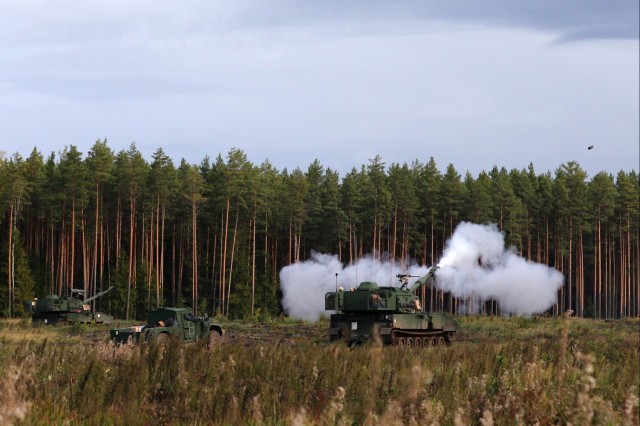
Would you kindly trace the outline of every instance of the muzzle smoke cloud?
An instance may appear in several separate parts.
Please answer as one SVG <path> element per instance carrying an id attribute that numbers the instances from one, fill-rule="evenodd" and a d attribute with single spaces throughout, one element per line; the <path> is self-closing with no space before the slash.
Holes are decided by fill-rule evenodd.
<path id="1" fill-rule="evenodd" d="M 534 313 L 544 312 L 555 303 L 557 290 L 563 285 L 564 278 L 561 273 L 545 265 L 529 261 L 517 255 L 513 249 L 505 249 L 503 233 L 499 231 L 496 225 L 481 225 L 463 222 L 457 227 L 452 237 L 447 243 L 436 274 L 436 286 L 465 301 L 462 308 L 467 313 L 476 313 L 480 303 L 489 300 L 498 301 L 504 313 L 529 316 Z M 413 264 L 407 267 L 397 262 L 378 261 L 368 257 L 359 260 L 353 265 L 343 266 L 336 256 L 313 252 L 309 260 L 284 267 L 280 273 L 280 283 L 283 294 L 282 303 L 286 313 L 293 318 L 316 322 L 324 312 L 324 294 L 336 289 L 336 273 L 338 273 L 337 284 L 346 290 L 357 287 L 362 281 L 373 281 L 381 285 L 399 285 L 395 275 L 402 273 L 418 276 L 425 276 L 430 268 Z"/>
<path id="2" fill-rule="evenodd" d="M 377 261 L 368 257 L 359 260 L 352 265 L 344 266 L 339 262 L 337 256 L 312 252 L 310 260 L 284 267 L 280 272 L 280 284 L 283 294 L 282 303 L 285 311 L 290 317 L 310 321 L 317 321 L 324 312 L 324 297 L 327 292 L 336 291 L 336 273 L 338 273 L 337 284 L 345 289 L 356 288 L 362 281 L 373 281 L 381 285 L 399 285 L 396 275 L 400 273 L 407 273 L 411 275 L 422 276 L 428 272 L 429 268 L 415 265 L 404 267 L 400 263 Z"/>
<path id="3" fill-rule="evenodd" d="M 474 295 L 478 303 L 489 300 L 497 300 L 504 313 L 528 316 L 532 314 L 546 311 L 556 302 L 557 292 L 563 285 L 564 277 L 560 272 L 545 265 L 529 261 L 517 255 L 513 248 L 504 250 L 504 234 L 498 230 L 497 225 L 481 225 L 463 222 L 456 229 L 453 236 L 447 243 L 436 274 L 437 287 L 467 301 Z M 473 314 L 477 309 L 477 305 L 467 304 L 466 308 Z"/>

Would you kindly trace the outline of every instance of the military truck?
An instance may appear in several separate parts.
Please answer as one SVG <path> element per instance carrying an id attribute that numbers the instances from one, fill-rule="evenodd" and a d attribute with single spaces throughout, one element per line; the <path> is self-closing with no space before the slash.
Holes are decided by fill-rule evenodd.
<path id="1" fill-rule="evenodd" d="M 398 287 L 388 286 L 380 286 L 373 282 L 362 282 L 357 288 L 350 291 L 341 290 L 325 294 L 325 310 L 337 311 L 331 315 L 329 333 L 331 341 L 342 340 L 351 346 L 374 340 L 384 345 L 393 345 L 423 347 L 450 344 L 453 335 L 459 328 L 458 323 L 445 313 L 426 312 L 422 307 L 416 292 L 419 288 L 432 282 L 435 278 L 436 266 L 425 276 L 419 278 L 413 285 L 409 287 L 409 275 L 402 274 L 398 276 L 402 285 Z"/>
<path id="2" fill-rule="evenodd" d="M 32 315 L 32 322 L 35 324 L 43 324 L 54 325 L 60 323 L 99 323 L 109 324 L 113 321 L 113 316 L 100 312 L 95 312 L 91 310 L 90 302 L 105 295 L 116 287 L 112 286 L 106 290 L 98 293 L 91 297 L 81 300 L 75 297 L 60 297 L 55 294 L 51 294 L 42 299 L 36 299 L 25 302 L 25 310 Z M 77 289 L 73 289 L 71 293 L 84 297 L 84 290 Z"/>
<path id="3" fill-rule="evenodd" d="M 216 344 L 224 336 L 224 330 L 205 313 L 203 317 L 196 317 L 189 308 L 181 308 L 165 307 L 149 312 L 147 324 L 143 325 L 124 328 L 115 328 L 110 330 L 110 338 L 114 343 L 121 344 L 130 342 L 134 343 L 153 340 L 164 341 L 174 337 L 185 342 L 190 342 L 201 339 L 207 339 L 209 344 Z"/>

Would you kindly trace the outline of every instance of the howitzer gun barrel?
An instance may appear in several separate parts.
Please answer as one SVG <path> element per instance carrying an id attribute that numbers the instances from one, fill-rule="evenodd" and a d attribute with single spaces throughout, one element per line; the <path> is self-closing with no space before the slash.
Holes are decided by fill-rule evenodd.
<path id="1" fill-rule="evenodd" d="M 95 294 L 95 295 L 84 300 L 84 303 L 87 303 L 92 301 L 108 293 L 116 287 L 114 286 L 110 286 L 108 289 L 102 292 Z"/>
<path id="2" fill-rule="evenodd" d="M 435 279 L 435 273 L 438 268 L 439 267 L 435 266 L 430 269 L 430 270 L 427 274 L 427 275 L 420 277 L 409 289 L 410 292 L 415 293 L 419 288 L 428 283 L 434 279 Z"/>

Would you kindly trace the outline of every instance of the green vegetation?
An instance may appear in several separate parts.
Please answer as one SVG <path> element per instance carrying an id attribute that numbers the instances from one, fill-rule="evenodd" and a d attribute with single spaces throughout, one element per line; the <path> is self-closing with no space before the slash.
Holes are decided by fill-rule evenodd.
<path id="1" fill-rule="evenodd" d="M 634 319 L 608 322 L 573 318 L 461 318 L 462 331 L 452 346 L 413 350 L 405 348 L 365 346 L 350 350 L 342 344 L 330 344 L 325 334 L 327 322 L 312 324 L 273 321 L 269 324 L 226 322 L 229 336 L 223 344 L 209 351 L 202 342 L 186 346 L 173 341 L 164 348 L 148 345 L 114 347 L 95 335 L 101 328 L 90 329 L 84 339 L 69 328 L 32 328 L 18 321 L 2 321 L 0 343 L 0 412 L 4 422 L 21 421 L 27 424 L 320 424 L 326 425 L 343 424 L 481 424 L 485 425 L 544 424 L 638 424 L 640 320 Z M 40 339 L 17 337 L 30 332 L 38 333 Z"/>
<path id="2" fill-rule="evenodd" d="M 144 319 L 148 310 L 161 306 L 191 306 L 197 315 L 205 311 L 233 319 L 278 317 L 281 313 L 278 274 L 283 267 L 309 258 L 312 250 L 337 255 L 344 265 L 368 255 L 431 266 L 440 260 L 446 241 L 460 222 L 495 223 L 505 234 L 507 243 L 525 258 L 551 266 L 565 274 L 565 283 L 552 314 L 573 310 L 575 316 L 613 319 L 640 315 L 640 177 L 637 171 L 602 172 L 591 177 L 574 161 L 559 165 L 555 173 L 536 173 L 532 164 L 526 169 L 508 171 L 497 166 L 476 176 L 466 173 L 463 178 L 451 163 L 441 173 L 434 159 L 387 165 L 379 155 L 343 176 L 315 161 L 305 169 L 277 170 L 267 161 L 257 166 L 249 162 L 243 150 L 231 149 L 226 157 L 204 158 L 200 164 L 175 163 L 159 148 L 148 162 L 134 145 L 115 154 L 104 140 L 97 140 L 85 156 L 73 145 L 45 158 L 36 148 L 26 160 L 17 154 L 9 157 L 0 156 L 0 316 L 17 317 L 23 314 L 23 301 L 53 293 L 68 297 L 71 288 L 84 289 L 89 297 L 113 284 L 117 289 L 95 303 L 95 308 L 119 318 Z M 455 310 L 457 303 L 450 294 L 431 294 L 436 310 Z M 485 314 L 500 314 L 500 306 L 494 302 L 483 308 Z"/>

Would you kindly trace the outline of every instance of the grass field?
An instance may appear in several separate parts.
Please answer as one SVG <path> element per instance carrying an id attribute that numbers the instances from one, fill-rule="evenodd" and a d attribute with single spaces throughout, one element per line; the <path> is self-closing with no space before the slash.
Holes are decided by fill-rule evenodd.
<path id="1" fill-rule="evenodd" d="M 640 319 L 607 322 L 580 319 L 538 318 L 459 318 L 462 329 L 452 346 L 421 349 L 365 346 L 351 350 L 341 344 L 330 344 L 326 335 L 327 321 L 314 324 L 278 320 L 268 324 L 223 322 L 227 334 L 223 343 L 210 351 L 201 343 L 186 345 L 171 341 L 164 349 L 153 344 L 115 347 L 108 342 L 107 326 L 32 327 L 28 321 L 0 320 L 0 425 L 9 424 L 208 424 L 327 424 L 503 425 L 588 424 L 637 425 L 640 376 Z"/>

